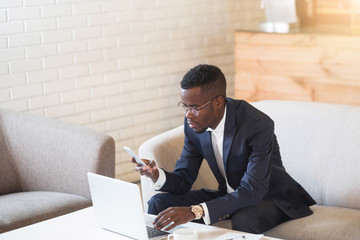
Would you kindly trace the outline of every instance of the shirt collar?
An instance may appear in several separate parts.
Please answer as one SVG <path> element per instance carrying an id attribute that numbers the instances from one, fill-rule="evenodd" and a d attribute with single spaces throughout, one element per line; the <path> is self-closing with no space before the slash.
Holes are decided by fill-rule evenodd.
<path id="1" fill-rule="evenodd" d="M 209 127 L 206 131 L 217 133 L 225 131 L 224 130 L 226 115 L 227 106 L 225 104 L 225 108 L 223 116 L 221 120 L 215 129 L 213 129 Z"/>

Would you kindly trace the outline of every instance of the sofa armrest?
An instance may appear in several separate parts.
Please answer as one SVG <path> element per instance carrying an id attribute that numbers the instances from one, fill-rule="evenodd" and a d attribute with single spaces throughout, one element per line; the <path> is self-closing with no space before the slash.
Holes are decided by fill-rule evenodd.
<path id="1" fill-rule="evenodd" d="M 156 161 L 158 167 L 162 168 L 167 171 L 173 171 L 175 167 L 176 162 L 179 158 L 181 154 L 183 148 L 184 142 L 184 137 L 183 126 L 180 126 L 156 136 L 148 140 L 142 144 L 139 149 L 139 156 L 144 159 L 152 160 Z M 204 161 L 200 169 L 198 178 L 193 185 L 191 189 L 198 189 L 206 187 L 212 189 L 217 189 L 217 182 L 210 169 L 206 161 Z M 154 195 L 159 192 L 152 189 L 153 182 L 149 178 L 141 176 L 141 183 L 144 206 L 144 209 L 147 213 L 147 201 Z"/>
<path id="2" fill-rule="evenodd" d="M 23 191 L 53 191 L 69 193 L 80 195 L 90 199 L 90 195 L 87 178 L 87 172 L 93 172 L 111 177 L 115 176 L 115 145 L 114 141 L 111 137 L 84 127 L 79 126 L 53 119 L 46 119 L 23 113 L 15 112 L 7 110 L 0 110 L 0 118 L 1 126 L 0 130 L 5 138 Z"/>

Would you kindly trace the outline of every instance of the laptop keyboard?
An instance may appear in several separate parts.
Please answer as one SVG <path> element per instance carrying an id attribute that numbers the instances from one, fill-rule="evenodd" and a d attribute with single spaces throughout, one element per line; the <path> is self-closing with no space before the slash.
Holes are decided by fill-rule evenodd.
<path id="1" fill-rule="evenodd" d="M 148 237 L 149 239 L 157 237 L 162 236 L 168 235 L 169 233 L 164 231 L 158 230 L 154 228 L 147 226 L 145 227 L 147 227 L 147 231 Z"/>

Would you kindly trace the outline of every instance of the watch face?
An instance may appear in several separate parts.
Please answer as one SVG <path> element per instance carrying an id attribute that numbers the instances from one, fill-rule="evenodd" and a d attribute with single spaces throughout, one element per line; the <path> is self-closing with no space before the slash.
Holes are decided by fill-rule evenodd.
<path id="1" fill-rule="evenodd" d="M 193 207 L 192 205 L 191 211 L 195 214 L 195 218 L 196 220 L 201 218 L 203 214 L 203 209 L 202 207 L 198 205 L 194 205 Z"/>
<path id="2" fill-rule="evenodd" d="M 202 212 L 202 208 L 200 206 L 196 206 L 195 205 L 194 210 L 198 212 Z"/>

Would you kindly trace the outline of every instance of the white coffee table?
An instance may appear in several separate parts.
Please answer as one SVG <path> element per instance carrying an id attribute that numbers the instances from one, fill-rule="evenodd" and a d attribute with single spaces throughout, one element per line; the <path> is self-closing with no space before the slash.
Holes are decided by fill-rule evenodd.
<path id="1" fill-rule="evenodd" d="M 70 240 L 74 239 L 95 240 L 113 240 L 128 239 L 128 238 L 112 232 L 104 230 L 98 227 L 93 211 L 93 207 L 91 207 L 55 218 L 15 230 L 0 234 L 0 240 L 18 240 L 22 239 L 31 240 Z M 235 232 L 235 231 L 202 224 L 188 223 L 183 226 L 195 229 L 198 231 L 199 240 L 212 240 L 228 232 Z M 262 240 L 269 240 L 274 238 L 263 237 Z"/>

